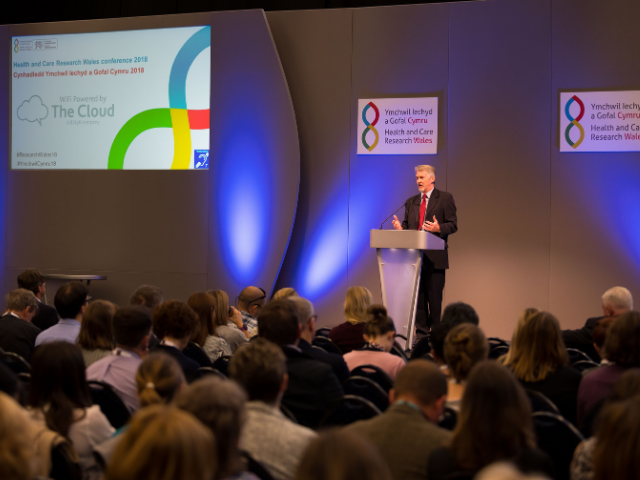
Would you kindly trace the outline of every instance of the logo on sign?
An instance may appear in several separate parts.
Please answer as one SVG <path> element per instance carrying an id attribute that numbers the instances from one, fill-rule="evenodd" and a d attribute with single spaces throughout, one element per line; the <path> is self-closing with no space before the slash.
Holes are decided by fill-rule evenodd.
<path id="1" fill-rule="evenodd" d="M 584 130 L 581 124 L 579 123 L 585 112 L 584 104 L 580 98 L 574 95 L 567 102 L 565 106 L 565 114 L 570 123 L 568 125 L 565 131 L 565 140 L 573 149 L 577 149 L 584 139 Z M 571 141 L 570 133 L 574 125 L 579 130 L 580 136 L 576 142 Z M 575 102 L 579 106 L 580 110 L 578 115 L 575 119 L 570 112 L 570 107 Z"/>
<path id="2" fill-rule="evenodd" d="M 379 139 L 379 134 L 375 126 L 379 119 L 379 111 L 377 107 L 373 102 L 369 102 L 364 108 L 362 112 L 362 119 L 366 127 L 362 134 L 362 143 L 365 148 L 370 152 L 374 150 L 378 143 Z M 371 145 L 369 145 L 366 138 L 369 131 L 373 132 L 375 140 Z M 369 122 L 367 118 L 367 112 L 371 109 L 375 112 L 375 117 L 372 122 Z"/>
<path id="3" fill-rule="evenodd" d="M 18 53 L 20 48 L 19 47 L 19 41 L 17 38 L 14 43 L 14 49 L 15 53 Z"/>
<path id="4" fill-rule="evenodd" d="M 209 169 L 209 150 L 194 150 L 194 169 Z"/>

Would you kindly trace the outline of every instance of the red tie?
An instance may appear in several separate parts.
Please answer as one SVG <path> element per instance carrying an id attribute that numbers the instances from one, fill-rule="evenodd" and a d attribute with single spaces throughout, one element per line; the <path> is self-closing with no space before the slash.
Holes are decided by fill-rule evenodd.
<path id="1" fill-rule="evenodd" d="M 418 230 L 422 230 L 421 229 L 424 222 L 425 212 L 426 208 L 427 198 L 426 194 L 423 194 L 422 199 L 422 201 L 420 207 L 419 219 L 420 219 L 418 227 Z"/>

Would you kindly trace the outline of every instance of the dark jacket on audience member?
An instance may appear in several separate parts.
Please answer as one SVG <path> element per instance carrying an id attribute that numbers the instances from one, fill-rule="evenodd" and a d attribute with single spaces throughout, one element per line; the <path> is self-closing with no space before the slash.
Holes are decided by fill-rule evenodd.
<path id="1" fill-rule="evenodd" d="M 348 353 L 353 350 L 358 350 L 364 347 L 365 341 L 363 336 L 364 332 L 365 322 L 354 324 L 345 322 L 331 329 L 328 337 L 342 350 L 343 354 Z"/>
<path id="2" fill-rule="evenodd" d="M 450 439 L 452 433 L 439 427 L 426 418 L 415 406 L 394 404 L 385 413 L 371 419 L 354 423 L 345 428 L 349 431 L 354 432 L 371 441 L 377 448 L 389 466 L 392 476 L 394 480 L 426 480 L 429 456 L 432 451 L 445 445 Z"/>
<path id="3" fill-rule="evenodd" d="M 283 350 L 287 358 L 288 384 L 282 402 L 295 416 L 299 424 L 313 429 L 317 428 L 327 409 L 331 407 L 343 397 L 343 390 L 337 378 L 329 365 L 318 361 L 300 351 L 297 347 L 285 346 Z"/>
<path id="4" fill-rule="evenodd" d="M 0 318 L 0 348 L 5 351 L 15 353 L 21 356 L 29 363 L 36 339 L 41 330 L 27 321 L 7 313 Z"/>
<path id="5" fill-rule="evenodd" d="M 298 346 L 302 351 L 302 352 L 319 361 L 330 365 L 334 373 L 341 384 L 349 377 L 349 370 L 342 356 L 327 352 L 319 348 L 314 347 L 305 340 L 301 338 L 299 341 Z"/>
<path id="6" fill-rule="evenodd" d="M 163 352 L 171 356 L 178 362 L 182 369 L 187 380 L 191 374 L 195 372 L 199 367 L 198 363 L 184 355 L 184 353 L 177 348 L 172 346 L 160 344 L 154 348 L 154 351 Z"/>
<path id="7" fill-rule="evenodd" d="M 37 327 L 42 331 L 47 329 L 57 324 L 59 320 L 58 312 L 52 307 L 41 302 L 38 305 L 38 310 L 37 312 L 31 321 L 31 323 Z"/>
<path id="8" fill-rule="evenodd" d="M 192 342 L 188 342 L 190 343 L 183 349 L 182 353 L 187 357 L 195 362 L 201 367 L 211 367 L 214 365 L 208 355 L 196 344 Z"/>
<path id="9" fill-rule="evenodd" d="M 574 348 L 585 352 L 594 362 L 599 363 L 601 360 L 593 345 L 593 331 L 597 322 L 606 317 L 595 317 L 593 318 L 589 318 L 581 329 L 571 330 L 566 330 L 562 331 L 563 339 L 567 348 Z"/>
<path id="10" fill-rule="evenodd" d="M 557 369 L 552 373 L 548 374 L 546 378 L 540 381 L 534 382 L 527 382 L 521 381 L 524 388 L 534 390 L 541 393 L 549 398 L 558 408 L 563 417 L 575 425 L 576 421 L 577 403 L 578 389 L 583 376 L 578 370 L 565 366 Z"/>

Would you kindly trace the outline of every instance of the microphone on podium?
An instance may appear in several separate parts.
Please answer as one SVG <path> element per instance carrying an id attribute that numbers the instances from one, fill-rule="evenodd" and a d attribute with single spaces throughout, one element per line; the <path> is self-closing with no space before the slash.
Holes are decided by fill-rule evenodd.
<path id="1" fill-rule="evenodd" d="M 380 226 L 380 231 L 383 227 L 384 223 L 388 220 L 404 206 L 405 205 L 404 203 L 390 215 L 384 220 Z"/>

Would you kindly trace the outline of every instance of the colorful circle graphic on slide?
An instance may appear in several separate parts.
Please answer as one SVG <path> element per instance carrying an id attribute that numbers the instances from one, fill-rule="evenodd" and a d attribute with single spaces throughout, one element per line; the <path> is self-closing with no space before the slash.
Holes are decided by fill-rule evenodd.
<path id="1" fill-rule="evenodd" d="M 567 118 L 571 123 L 569 123 L 565 131 L 565 140 L 572 148 L 576 149 L 581 144 L 584 139 L 584 130 L 581 124 L 579 123 L 583 116 L 585 112 L 584 105 L 580 98 L 575 95 L 574 94 L 567 102 L 565 106 L 565 114 Z M 570 107 L 574 102 L 577 103 L 580 109 L 579 115 L 574 119 L 570 113 Z M 575 142 L 572 141 L 570 137 L 570 131 L 575 125 L 580 133 L 579 139 Z"/>
<path id="2" fill-rule="evenodd" d="M 375 127 L 379 119 L 379 111 L 377 107 L 373 102 L 369 102 L 364 108 L 362 112 L 362 119 L 366 127 L 362 134 L 362 142 L 364 146 L 367 150 L 371 152 L 377 145 L 379 140 L 379 136 L 378 132 Z M 373 132 L 375 136 L 375 140 L 372 145 L 369 145 L 366 140 L 366 136 L 369 131 Z M 375 112 L 375 116 L 374 120 L 370 124 L 366 117 L 367 113 L 370 108 Z"/>
<path id="3" fill-rule="evenodd" d="M 14 43 L 15 47 L 14 48 L 15 53 L 18 53 L 19 51 L 19 41 L 17 38 Z"/>
<path id="4" fill-rule="evenodd" d="M 200 53 L 210 46 L 210 27 L 204 27 L 189 38 L 177 54 L 172 65 L 169 80 L 169 108 L 159 108 L 146 110 L 135 115 L 126 122 L 115 137 L 109 153 L 108 169 L 123 169 L 126 152 L 135 138 L 145 131 L 156 128 L 171 128 L 173 132 L 174 146 L 174 154 L 171 169 L 189 169 L 192 154 L 191 143 L 191 130 L 204 130 L 209 129 L 209 109 L 203 110 L 191 110 L 187 108 L 186 93 L 186 85 L 188 72 L 193 62 Z"/>

